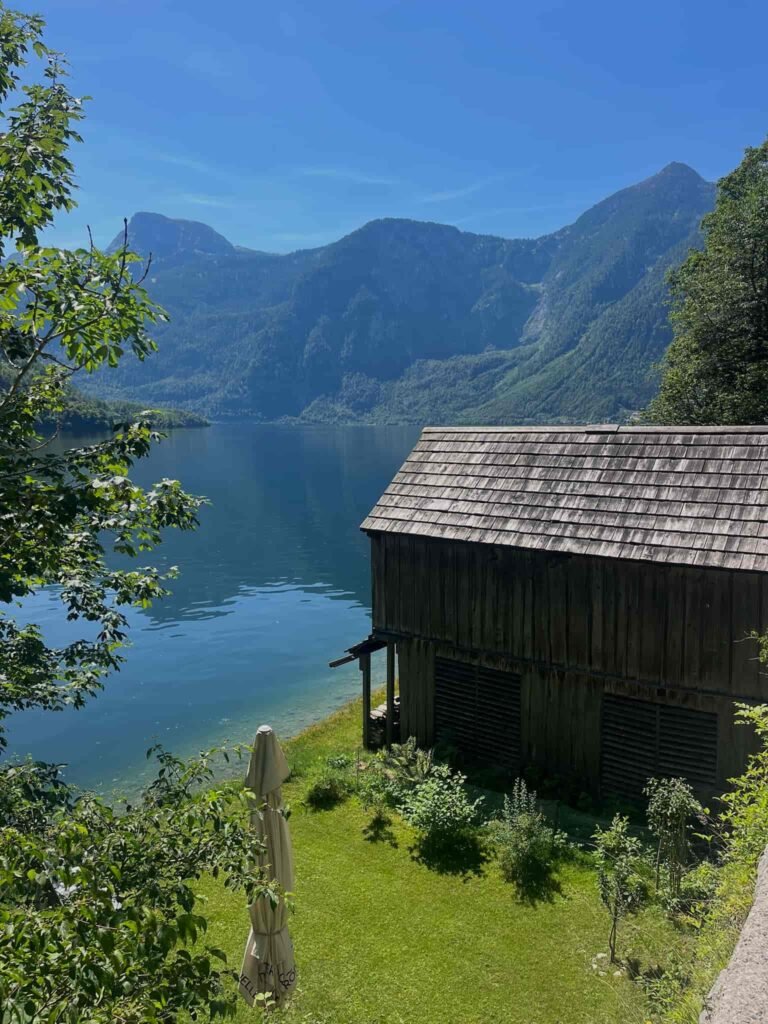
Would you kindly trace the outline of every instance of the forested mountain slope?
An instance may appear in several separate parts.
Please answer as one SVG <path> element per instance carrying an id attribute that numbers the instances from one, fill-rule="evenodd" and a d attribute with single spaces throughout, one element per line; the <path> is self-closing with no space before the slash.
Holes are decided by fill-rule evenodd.
<path id="1" fill-rule="evenodd" d="M 392 219 L 374 221 L 329 246 L 280 256 L 235 247 L 206 225 L 138 213 L 129 224 L 131 246 L 154 257 L 148 284 L 153 297 L 168 308 L 173 321 L 156 333 L 161 351 L 141 365 L 123 361 L 118 370 L 100 375 L 90 385 L 99 393 L 185 407 L 213 416 L 297 417 L 317 421 L 426 422 L 518 422 L 616 420 L 645 405 L 654 390 L 649 371 L 669 343 L 664 275 L 697 241 L 700 218 L 713 206 L 714 188 L 684 164 L 671 164 L 653 177 L 607 198 L 564 229 L 536 240 L 511 240 L 468 233 L 444 225 Z"/>

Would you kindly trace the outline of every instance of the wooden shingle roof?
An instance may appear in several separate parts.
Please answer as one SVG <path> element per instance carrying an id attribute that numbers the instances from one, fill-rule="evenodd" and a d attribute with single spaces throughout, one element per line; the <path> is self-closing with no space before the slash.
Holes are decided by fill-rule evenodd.
<path id="1" fill-rule="evenodd" d="M 456 427 L 426 428 L 405 463 L 364 522 L 361 529 L 577 554 L 734 569 L 768 571 L 768 427 L 631 427 L 597 426 L 572 428 L 515 427 L 471 428 Z"/>

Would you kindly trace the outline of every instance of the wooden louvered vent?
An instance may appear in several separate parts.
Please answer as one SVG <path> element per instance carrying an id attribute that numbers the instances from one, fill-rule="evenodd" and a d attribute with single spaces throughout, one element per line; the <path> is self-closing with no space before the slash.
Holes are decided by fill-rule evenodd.
<path id="1" fill-rule="evenodd" d="M 510 769 L 517 768 L 520 758 L 520 675 L 491 669 L 478 665 L 445 658 L 435 658 L 435 734 L 437 738 L 451 742 L 473 759 L 491 763 Z"/>
<path id="2" fill-rule="evenodd" d="M 606 695 L 604 699 L 602 727 L 602 786 L 604 791 L 633 799 L 639 798 L 649 777 L 683 777 L 695 787 L 714 785 L 716 780 L 717 758 L 717 718 L 715 714 L 686 708 Z"/>

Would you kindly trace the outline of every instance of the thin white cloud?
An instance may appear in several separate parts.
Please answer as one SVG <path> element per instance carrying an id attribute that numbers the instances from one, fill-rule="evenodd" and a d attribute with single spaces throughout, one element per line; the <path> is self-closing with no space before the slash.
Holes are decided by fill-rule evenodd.
<path id="1" fill-rule="evenodd" d="M 296 169 L 294 174 L 299 177 L 322 178 L 356 184 L 382 186 L 394 186 L 399 184 L 399 180 L 393 178 L 345 168 L 323 167 L 305 167 Z"/>
<path id="2" fill-rule="evenodd" d="M 233 200 L 218 196 L 198 193 L 180 193 L 174 197 L 175 200 L 194 205 L 216 208 L 229 208 L 242 205 Z"/>
<path id="3" fill-rule="evenodd" d="M 421 197 L 419 201 L 426 204 L 448 202 L 467 197 L 476 193 L 502 180 L 502 176 L 494 176 L 478 180 L 478 181 L 459 188 L 442 190 L 429 193 Z"/>
<path id="4" fill-rule="evenodd" d="M 217 177 L 221 177 L 223 173 L 219 168 L 183 154 L 168 153 L 148 151 L 148 155 L 150 155 L 161 162 L 181 167 L 198 173 Z"/>

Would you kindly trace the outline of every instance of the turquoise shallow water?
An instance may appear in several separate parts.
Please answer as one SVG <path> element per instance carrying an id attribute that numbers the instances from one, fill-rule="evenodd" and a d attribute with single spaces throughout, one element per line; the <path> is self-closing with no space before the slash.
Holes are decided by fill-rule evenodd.
<path id="1" fill-rule="evenodd" d="M 412 447 L 418 433 L 412 428 L 296 428 L 237 423 L 172 433 L 134 475 L 144 483 L 165 476 L 181 479 L 188 490 L 208 496 L 212 504 L 203 510 L 201 529 L 190 535 L 171 534 L 152 559 L 160 566 L 178 565 L 183 575 L 173 583 L 173 595 L 147 611 L 132 612 L 132 643 L 125 666 L 83 710 L 58 713 L 22 712 L 7 721 L 10 753 L 66 763 L 68 777 L 75 783 L 105 791 L 135 788 L 150 773 L 144 751 L 156 741 L 182 755 L 223 742 L 250 742 L 259 723 L 270 722 L 283 735 L 295 733 L 359 692 L 359 673 L 355 664 L 331 671 L 326 664 L 370 629 L 370 587 L 368 543 L 357 527 Z M 64 620 L 55 594 L 45 592 L 24 603 L 23 616 L 41 624 L 52 643 L 77 635 Z"/>

